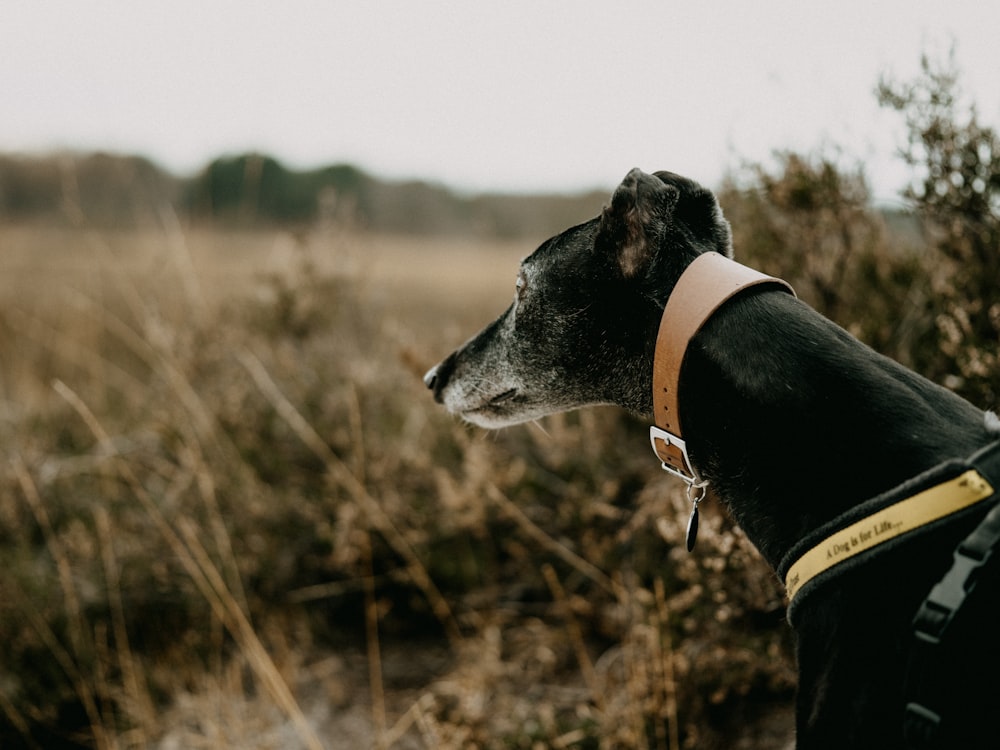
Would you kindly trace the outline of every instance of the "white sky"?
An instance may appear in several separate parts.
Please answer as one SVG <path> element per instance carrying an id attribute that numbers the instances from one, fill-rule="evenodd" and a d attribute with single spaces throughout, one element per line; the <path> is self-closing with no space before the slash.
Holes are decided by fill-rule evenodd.
<path id="1" fill-rule="evenodd" d="M 893 151 L 902 134 L 898 116 L 878 109 L 872 89 L 884 71 L 906 79 L 916 74 L 921 50 L 945 53 L 954 40 L 964 89 L 977 103 L 983 120 L 1000 125 L 1000 3 L 993 0 L 861 0 L 757 2 L 503 0 L 499 2 L 394 0 L 249 2 L 245 0 L 5 0 L 0 11 L 0 151 L 95 148 L 142 153 L 179 173 L 191 173 L 216 156 L 255 148 L 300 168 L 347 160 L 384 177 L 419 177 L 470 190 L 572 190 L 613 186 L 632 166 L 681 172 L 715 187 L 726 170 L 746 160 L 766 160 L 775 149 L 840 150 L 846 161 L 862 161 L 878 196 L 891 199 L 906 176 Z"/>

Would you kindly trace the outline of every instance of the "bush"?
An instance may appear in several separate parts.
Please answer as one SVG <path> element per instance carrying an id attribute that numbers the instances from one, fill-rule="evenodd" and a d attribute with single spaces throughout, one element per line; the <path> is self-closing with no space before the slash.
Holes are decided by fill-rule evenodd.
<path id="1" fill-rule="evenodd" d="M 109 284 L 82 296 L 95 300 L 77 309 L 37 307 L 28 299 L 6 301 L 0 337 L 20 354 L 1 371 L 9 399 L 34 406 L 0 424 L 6 443 L 20 447 L 1 478 L 4 581 L 0 598 L 0 742 L 5 747 L 112 747 L 130 745 L 260 744 L 284 725 L 282 746 L 312 747 L 339 734 L 321 719 L 337 707 L 370 723 L 368 743 L 390 736 L 392 715 L 404 736 L 441 746 L 533 747 L 536 742 L 582 746 L 665 746 L 671 736 L 709 748 L 727 746 L 727 736 L 792 698 L 791 649 L 778 584 L 741 535 L 722 516 L 707 510 L 696 555 L 681 554 L 687 502 L 649 453 L 644 426 L 614 410 L 589 411 L 547 419 L 547 434 L 529 427 L 486 436 L 456 422 L 431 401 L 419 377 L 431 351 L 446 351 L 440 318 L 403 319 L 379 301 L 379 285 L 327 260 L 361 254 L 365 239 L 319 232 L 278 239 L 292 248 L 282 266 L 254 279 L 245 292 L 216 297 L 211 274 L 187 280 L 163 272 L 120 275 L 121 259 L 104 251 Z M 319 683 L 313 664 L 360 664 Z M 167 252 L 183 252 L 188 243 L 164 236 Z M 205 707 L 232 722 L 219 727 Z"/>
<path id="2" fill-rule="evenodd" d="M 906 83 L 883 78 L 878 87 L 879 102 L 900 113 L 906 126 L 907 140 L 899 152 L 914 172 L 914 183 L 903 192 L 922 220 L 935 273 L 930 275 L 931 294 L 929 304 L 936 323 L 932 333 L 922 342 L 921 369 L 985 408 L 1000 406 L 1000 303 L 997 292 L 1000 275 L 1000 139 L 995 129 L 981 123 L 974 104 L 962 104 L 958 72 L 953 53 L 946 63 L 935 61 L 926 55 L 921 58 L 921 75 Z"/>

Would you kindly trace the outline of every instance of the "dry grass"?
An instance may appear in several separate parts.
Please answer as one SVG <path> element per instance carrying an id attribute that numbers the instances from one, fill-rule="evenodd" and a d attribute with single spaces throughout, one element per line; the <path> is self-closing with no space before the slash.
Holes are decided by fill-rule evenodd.
<path id="1" fill-rule="evenodd" d="M 721 515 L 707 515 L 696 556 L 683 553 L 684 500 L 647 454 L 643 425 L 611 409 L 546 419 L 544 432 L 527 426 L 488 435 L 457 423 L 429 401 L 418 375 L 508 303 L 517 261 L 531 246 L 381 237 L 322 226 L 303 233 L 222 231 L 182 227 L 168 215 L 157 229 L 120 233 L 13 226 L 0 232 L 0 435 L 8 448 L 0 479 L 0 745 L 7 747 L 473 748 L 784 747 L 792 678 L 780 590 L 748 544 Z"/>

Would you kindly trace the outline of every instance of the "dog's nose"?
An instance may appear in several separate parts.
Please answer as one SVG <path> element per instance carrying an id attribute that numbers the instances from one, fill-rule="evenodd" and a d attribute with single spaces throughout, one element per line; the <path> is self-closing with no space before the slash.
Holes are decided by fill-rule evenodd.
<path id="1" fill-rule="evenodd" d="M 434 365 L 423 377 L 423 381 L 429 389 L 434 390 L 437 380 L 437 373 L 440 365 Z"/>
<path id="2" fill-rule="evenodd" d="M 435 401 L 439 403 L 443 403 L 443 391 L 447 385 L 455 366 L 456 354 L 454 353 L 433 367 L 424 375 L 423 380 L 426 386 L 433 391 Z"/>

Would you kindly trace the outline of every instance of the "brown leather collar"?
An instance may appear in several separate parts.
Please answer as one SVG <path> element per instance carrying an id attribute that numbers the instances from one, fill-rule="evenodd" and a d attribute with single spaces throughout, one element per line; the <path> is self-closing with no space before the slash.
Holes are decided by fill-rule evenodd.
<path id="1" fill-rule="evenodd" d="M 659 328 L 654 356 L 653 383 L 654 426 L 649 429 L 653 450 L 661 461 L 663 469 L 679 477 L 700 493 L 693 500 L 698 503 L 708 482 L 702 479 L 690 461 L 681 429 L 678 401 L 678 389 L 681 367 L 688 344 L 705 322 L 727 301 L 749 287 L 768 284 L 794 295 L 794 290 L 786 281 L 757 272 L 716 252 L 707 252 L 698 256 L 685 270 L 667 301 Z"/>

